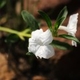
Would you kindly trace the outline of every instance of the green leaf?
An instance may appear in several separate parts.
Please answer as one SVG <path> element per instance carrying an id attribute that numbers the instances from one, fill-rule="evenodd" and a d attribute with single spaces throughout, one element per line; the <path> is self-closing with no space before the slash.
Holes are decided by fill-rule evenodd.
<path id="1" fill-rule="evenodd" d="M 66 18 L 68 13 L 66 5 L 60 12 L 58 16 L 54 25 L 54 31 L 53 32 L 55 36 L 55 32 L 57 36 L 57 31 L 59 27 L 64 21 Z"/>
<path id="2" fill-rule="evenodd" d="M 31 29 L 33 31 L 37 29 L 39 29 L 39 24 L 38 23 L 32 14 L 31 14 L 27 11 L 23 10 L 21 13 L 23 19 Z"/>
<path id="3" fill-rule="evenodd" d="M 64 38 L 68 39 L 73 40 L 79 43 L 80 43 L 80 41 L 75 37 L 70 35 L 64 34 L 58 36 Z"/>
<path id="4" fill-rule="evenodd" d="M 6 4 L 6 0 L 0 0 L 0 8 L 1 8 Z"/>
<path id="5" fill-rule="evenodd" d="M 67 43 L 58 41 L 57 40 L 53 40 L 52 43 L 49 44 L 52 45 L 54 47 L 64 50 L 71 50 L 72 48 L 72 46 Z"/>
<path id="6" fill-rule="evenodd" d="M 57 18 L 57 20 L 63 17 L 65 17 L 65 19 L 68 13 L 66 5 L 60 12 Z"/>
<path id="7" fill-rule="evenodd" d="M 60 26 L 62 21 L 63 21 L 64 17 L 63 17 L 56 21 L 56 24 L 54 24 L 54 28 L 53 33 L 54 36 L 57 36 L 57 30 L 59 26 Z"/>
<path id="8" fill-rule="evenodd" d="M 52 32 L 53 28 L 52 30 L 52 24 L 50 19 L 48 15 L 44 12 L 42 11 L 38 11 L 39 13 L 46 22 L 48 26 L 48 27 L 52 33 L 53 31 Z"/>
<path id="9" fill-rule="evenodd" d="M 10 34 L 10 36 L 9 34 L 5 40 L 5 42 L 9 43 L 13 43 L 17 41 L 19 38 L 18 36 L 14 34 Z"/>
<path id="10" fill-rule="evenodd" d="M 31 55 L 33 56 L 35 55 L 31 52 L 27 52 L 26 55 L 30 55 L 29 56 Z"/>

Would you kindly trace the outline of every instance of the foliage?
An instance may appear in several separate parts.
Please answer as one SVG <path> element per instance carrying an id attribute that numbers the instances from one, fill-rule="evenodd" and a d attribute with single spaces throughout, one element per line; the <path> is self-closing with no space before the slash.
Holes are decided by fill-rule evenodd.
<path id="1" fill-rule="evenodd" d="M 7 42 L 10 43 L 8 42 L 12 43 L 19 39 L 20 37 L 21 40 L 25 40 L 25 37 L 29 37 L 28 38 L 32 35 L 29 33 L 35 30 L 39 29 L 39 24 L 33 15 L 31 14 L 27 11 L 23 10 L 21 13 L 23 20 L 28 24 L 26 25 L 30 28 L 28 30 L 28 28 L 22 31 L 19 31 L 10 29 L 3 27 L 0 26 L 0 31 L 3 31 L 11 33 L 6 40 L 6 42 Z M 64 7 L 60 12 L 58 16 L 54 25 L 54 28 L 52 25 L 51 21 L 49 17 L 46 13 L 42 11 L 38 11 L 39 13 L 43 18 L 46 22 L 48 26 L 48 27 L 50 30 L 54 38 L 55 37 L 60 37 L 68 39 L 73 40 L 79 43 L 80 43 L 80 41 L 75 37 L 68 35 L 64 34 L 60 35 L 57 34 L 59 26 L 63 23 L 66 18 L 68 13 L 67 8 L 68 7 Z M 50 44 L 55 47 L 62 49 L 72 49 L 70 45 L 67 43 L 62 42 L 55 40 L 53 40 Z M 3 7 L 3 3 L 6 3 L 3 1 L 4 2 L 0 3 L 1 6 L 0 7 Z"/>
<path id="2" fill-rule="evenodd" d="M 63 23 L 66 18 L 68 13 L 66 5 L 60 12 L 58 16 L 54 25 L 54 29 L 52 26 L 52 25 L 51 21 L 49 17 L 45 12 L 41 11 L 39 11 L 39 12 L 42 17 L 46 22 L 48 26 L 48 27 L 52 33 L 53 36 L 56 37 L 60 37 L 68 39 L 73 40 L 79 43 L 80 43 L 80 42 L 76 37 L 65 34 L 59 35 L 57 34 L 59 26 Z M 71 48 L 71 46 L 69 44 L 65 43 L 59 41 L 53 40 L 51 43 L 52 46 L 62 49 L 68 49 L 68 46 L 70 50 Z"/>
<path id="3" fill-rule="evenodd" d="M 38 11 L 39 13 L 43 18 L 46 22 L 48 26 L 48 27 L 53 34 L 53 30 L 51 21 L 49 17 L 46 13 L 42 11 Z"/>
<path id="4" fill-rule="evenodd" d="M 68 44 L 64 42 L 56 41 L 58 40 L 53 40 L 52 43 L 49 44 L 52 45 L 54 47 L 65 50 L 71 50 L 72 48 L 73 47 Z"/>
<path id="5" fill-rule="evenodd" d="M 6 0 L 0 0 L 0 8 L 4 7 L 5 3 L 6 5 Z"/>
<path id="6" fill-rule="evenodd" d="M 58 16 L 54 25 L 54 32 L 53 30 L 54 36 L 57 36 L 57 31 L 59 27 L 64 21 L 66 18 L 68 13 L 67 8 L 68 7 L 64 7 L 60 12 Z"/>
<path id="7" fill-rule="evenodd" d="M 31 31 L 33 31 L 37 29 L 39 29 L 39 24 L 38 23 L 32 14 L 31 14 L 27 11 L 23 10 L 21 13 L 22 16 L 24 20 L 31 29 Z"/>
<path id="8" fill-rule="evenodd" d="M 80 41 L 75 37 L 70 35 L 64 34 L 58 36 L 60 37 L 72 40 L 77 41 L 75 42 L 80 43 Z"/>

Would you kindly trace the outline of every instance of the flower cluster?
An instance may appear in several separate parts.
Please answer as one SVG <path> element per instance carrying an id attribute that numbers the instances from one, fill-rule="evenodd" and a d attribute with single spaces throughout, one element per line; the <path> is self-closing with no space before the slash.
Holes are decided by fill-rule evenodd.
<path id="1" fill-rule="evenodd" d="M 15 30 L 0 26 L 0 31 L 4 31 L 12 34 L 13 35 L 9 35 L 6 40 L 6 42 L 11 44 L 17 41 L 19 37 L 22 41 L 23 40 L 27 39 L 24 37 L 28 37 L 29 38 L 28 51 L 33 53 L 36 57 L 48 59 L 56 54 L 55 53 L 53 46 L 54 47 L 61 49 L 65 49 L 65 50 L 70 48 L 71 50 L 73 45 L 74 46 L 76 47 L 78 42 L 79 44 L 80 42 L 76 37 L 77 26 L 78 18 L 78 13 L 71 15 L 69 19 L 68 25 L 66 26 L 61 25 L 64 21 L 66 18 L 68 13 L 66 5 L 60 12 L 58 15 L 58 16 L 54 25 L 54 27 L 51 26 L 53 26 L 51 21 L 49 17 L 46 13 L 42 11 L 38 11 L 41 16 L 45 21 L 47 24 L 48 28 L 46 31 L 42 31 L 44 30 L 40 29 L 39 30 L 40 26 L 38 22 L 33 15 L 28 12 L 29 11 L 23 10 L 21 13 L 23 19 L 27 24 L 28 27 L 30 27 L 24 30 L 20 31 Z M 65 42 L 61 42 L 53 39 L 55 38 L 53 37 L 59 37 L 72 40 L 72 46 Z M 67 32 L 69 33 L 67 34 L 60 34 L 59 36 L 58 31 L 58 29 L 61 29 Z M 31 34 L 29 33 L 32 32 Z"/>
<path id="2" fill-rule="evenodd" d="M 36 30 L 32 32 L 31 37 L 30 39 L 29 37 L 29 44 L 28 48 L 29 52 L 33 52 L 36 57 L 43 58 L 47 59 L 53 56 L 55 53 L 54 48 L 49 44 L 52 42 L 53 38 L 52 34 L 49 29 L 44 32 L 43 31 L 42 29 L 38 29 L 40 30 Z M 68 32 L 70 35 L 75 36 L 77 30 L 77 26 L 78 18 L 77 20 L 78 16 L 78 12 L 77 14 L 74 14 L 70 16 L 69 21 L 67 26 L 62 26 L 62 25 L 58 28 Z M 72 44 L 73 46 L 77 46 L 77 43 L 76 42 L 72 40 Z"/>

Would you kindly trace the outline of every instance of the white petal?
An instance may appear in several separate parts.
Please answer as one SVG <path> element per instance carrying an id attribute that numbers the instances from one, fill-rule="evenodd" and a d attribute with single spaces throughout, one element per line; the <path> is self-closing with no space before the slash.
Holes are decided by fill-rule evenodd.
<path id="1" fill-rule="evenodd" d="M 60 25 L 58 29 L 59 29 L 63 30 L 67 32 L 67 27 L 62 25 Z"/>
<path id="2" fill-rule="evenodd" d="M 42 29 L 34 31 L 33 31 L 31 35 L 31 38 L 29 40 L 29 47 L 28 48 L 29 52 L 32 52 L 37 56 L 41 58 L 47 58 L 47 59 L 53 56 L 54 54 L 54 50 L 52 46 L 48 44 L 50 43 L 51 43 L 51 42 L 53 39 L 52 35 L 50 31 L 51 30 L 48 30 L 44 32 L 43 31 Z M 47 45 L 47 46 L 46 47 L 46 45 Z"/>
<path id="3" fill-rule="evenodd" d="M 40 36 L 43 32 L 43 30 L 41 29 L 37 30 L 32 32 L 32 38 L 36 41 L 34 42 L 40 45 L 42 45 L 42 42 L 40 40 Z"/>
<path id="4" fill-rule="evenodd" d="M 54 50 L 52 46 L 50 45 L 46 46 L 40 46 L 38 50 L 35 54 L 36 57 L 48 59 L 54 55 Z"/>
<path id="5" fill-rule="evenodd" d="M 67 27 L 69 31 L 67 32 L 74 33 L 75 34 L 77 30 L 77 26 L 78 18 L 78 13 L 71 15 L 69 19 L 69 21 Z"/>
<path id="6" fill-rule="evenodd" d="M 35 53 L 38 49 L 40 46 L 41 45 L 36 44 L 35 40 L 31 38 L 29 40 L 29 44 L 28 48 L 29 52 L 31 52 Z"/>
<path id="7" fill-rule="evenodd" d="M 60 26 L 59 29 L 61 29 L 69 33 L 70 35 L 75 36 L 77 29 L 78 16 L 78 13 L 71 15 L 69 19 L 69 21 L 67 27 L 65 26 Z"/>
<path id="8" fill-rule="evenodd" d="M 36 30 L 32 32 L 31 37 L 36 39 L 41 33 L 43 33 L 42 29 L 38 29 L 40 30 Z"/>
<path id="9" fill-rule="evenodd" d="M 39 42 L 36 40 L 39 35 L 39 34 L 43 32 L 40 28 L 39 30 L 33 31 L 31 35 L 31 38 L 29 38 L 29 43 L 28 48 L 29 52 L 31 52 L 35 53 L 40 46 L 41 45 L 36 44 Z"/>
<path id="10" fill-rule="evenodd" d="M 50 44 L 52 42 L 53 38 L 52 34 L 49 29 L 47 30 L 41 34 L 39 35 L 39 39 L 42 43 L 44 45 Z"/>
<path id="11" fill-rule="evenodd" d="M 49 29 L 44 32 L 43 31 L 42 29 L 38 30 L 37 30 L 33 32 L 32 33 L 32 38 L 35 38 L 36 43 L 40 45 L 43 45 L 51 43 L 53 39 L 52 35 Z"/>

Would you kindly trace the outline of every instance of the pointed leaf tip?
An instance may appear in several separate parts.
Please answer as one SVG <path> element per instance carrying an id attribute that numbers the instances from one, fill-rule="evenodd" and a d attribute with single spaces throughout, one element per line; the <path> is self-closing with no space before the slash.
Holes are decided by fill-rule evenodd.
<path id="1" fill-rule="evenodd" d="M 53 32 L 52 29 L 53 31 L 52 26 L 52 24 L 50 18 L 46 13 L 42 11 L 38 11 L 39 13 L 46 22 L 48 26 L 48 28 L 49 28 L 51 32 Z"/>
<path id="2" fill-rule="evenodd" d="M 21 13 L 23 19 L 31 29 L 33 31 L 37 29 L 39 29 L 39 25 L 37 21 L 34 16 L 27 11 L 25 10 L 24 9 Z"/>

